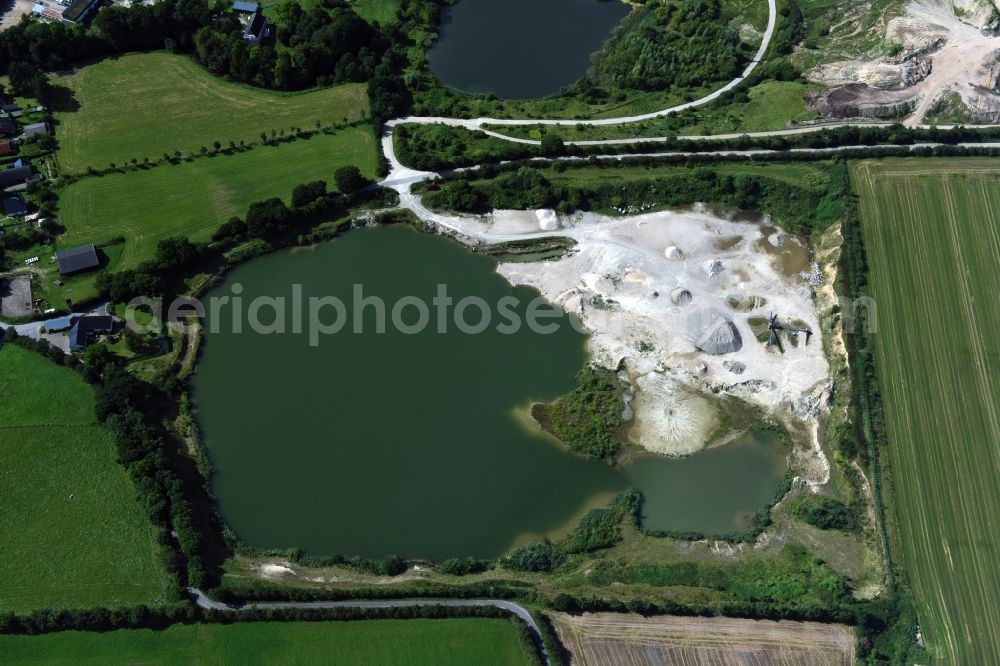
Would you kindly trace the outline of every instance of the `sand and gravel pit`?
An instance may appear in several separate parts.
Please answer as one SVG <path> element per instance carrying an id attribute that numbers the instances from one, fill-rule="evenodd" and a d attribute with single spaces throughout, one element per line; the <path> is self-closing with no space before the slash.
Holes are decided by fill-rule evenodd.
<path id="1" fill-rule="evenodd" d="M 450 214 L 427 209 L 416 195 L 403 193 L 403 204 L 421 217 L 472 245 L 561 236 L 577 241 L 574 250 L 562 258 L 541 262 L 500 264 L 497 271 L 515 285 L 535 286 L 546 298 L 578 316 L 591 335 L 588 347 L 593 361 L 628 378 L 632 385 L 630 441 L 635 445 L 660 454 L 685 455 L 703 449 L 718 429 L 719 417 L 711 396 L 733 396 L 788 422 L 814 419 L 830 380 L 809 272 L 811 261 L 807 243 L 761 220 L 728 219 L 699 206 L 689 211 L 669 211 L 615 218 L 591 213 L 559 215 L 552 211 L 496 211 L 484 216 Z M 813 333 L 809 342 L 794 343 L 783 333 L 784 354 L 763 344 L 749 322 L 773 313 L 784 323 L 796 322 Z M 805 468 L 826 470 L 826 460 L 816 460 Z M 822 459 L 822 450 L 810 444 L 810 454 Z M 821 473 L 813 481 L 826 482 Z"/>
<path id="2" fill-rule="evenodd" d="M 592 334 L 589 348 L 595 361 L 609 368 L 621 367 L 632 382 L 635 394 L 631 442 L 648 450 L 673 455 L 691 454 L 707 445 L 720 420 L 704 393 L 734 394 L 770 412 L 798 413 L 825 388 L 830 372 L 822 350 L 821 332 L 809 284 L 800 273 L 810 265 L 807 244 L 768 224 L 730 220 L 699 210 L 688 212 L 663 212 L 616 219 L 588 213 L 558 216 L 551 212 L 497 211 L 483 218 L 449 218 L 450 222 L 478 240 L 503 239 L 532 225 L 535 230 L 522 236 L 564 235 L 577 241 L 576 251 L 562 259 L 538 263 L 501 264 L 498 271 L 513 283 L 534 286 L 548 298 L 578 315 Z M 784 353 L 767 349 L 749 323 L 774 312 L 781 321 L 801 323 L 815 333 L 808 344 L 784 338 Z"/>

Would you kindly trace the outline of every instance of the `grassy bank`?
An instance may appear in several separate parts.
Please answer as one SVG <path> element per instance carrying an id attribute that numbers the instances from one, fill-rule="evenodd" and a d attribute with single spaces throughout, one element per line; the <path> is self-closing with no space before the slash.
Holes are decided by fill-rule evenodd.
<path id="1" fill-rule="evenodd" d="M 166 577 L 156 560 L 153 532 L 137 502 L 136 494 L 115 459 L 113 445 L 106 431 L 95 422 L 93 392 L 76 373 L 19 347 L 6 344 L 0 351 L 0 447 L 4 461 L 0 469 L 0 529 L 5 545 L 0 551 L 0 611 L 26 612 L 33 609 L 152 604 L 159 600 L 165 589 Z"/>
<path id="2" fill-rule="evenodd" d="M 786 129 L 789 122 L 818 119 L 819 114 L 806 107 L 805 96 L 818 87 L 801 81 L 765 81 L 748 89 L 746 101 L 727 103 L 723 101 L 664 117 L 635 123 L 595 126 L 581 126 L 555 128 L 537 125 L 513 126 L 486 126 L 487 128 L 509 136 L 539 140 L 547 133 L 555 133 L 566 141 L 577 141 L 669 136 L 674 135 L 697 135 L 754 132 Z"/>
<path id="3" fill-rule="evenodd" d="M 891 485 L 897 524 L 893 543 L 914 590 L 925 640 L 932 654 L 945 663 L 987 663 L 1000 657 L 1000 603 L 993 593 L 1000 585 L 991 557 L 1000 545 L 994 525 L 1000 518 L 997 435 L 1000 430 L 1000 377 L 992 363 L 1000 320 L 991 274 L 1000 261 L 1000 170 L 988 160 L 907 161 L 862 162 L 855 166 L 852 178 L 860 196 L 860 209 L 870 268 L 870 293 L 878 307 L 878 329 L 872 334 L 882 391 Z"/>
<path id="4" fill-rule="evenodd" d="M 78 110 L 56 112 L 60 145 L 59 163 L 66 172 L 79 173 L 88 167 L 105 168 L 111 163 L 123 164 L 133 159 L 157 159 L 165 153 L 196 153 L 203 146 L 211 148 L 214 141 L 257 143 L 261 132 L 315 128 L 317 121 L 326 126 L 355 122 L 368 116 L 368 101 L 363 84 L 349 84 L 299 93 L 280 93 L 227 82 L 209 73 L 187 57 L 162 52 L 129 55 L 92 64 L 55 80 L 72 91 Z"/>

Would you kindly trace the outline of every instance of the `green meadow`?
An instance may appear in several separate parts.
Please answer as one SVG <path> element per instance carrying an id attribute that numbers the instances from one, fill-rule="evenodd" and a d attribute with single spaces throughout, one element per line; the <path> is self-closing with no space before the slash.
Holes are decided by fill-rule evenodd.
<path id="1" fill-rule="evenodd" d="M 95 422 L 93 391 L 75 372 L 12 344 L 0 348 L 0 495 L 0 532 L 3 536 L 0 561 L 0 611 L 26 612 L 34 609 L 153 604 L 162 599 L 167 577 L 157 561 L 153 530 L 142 511 L 126 474 L 116 461 L 110 436 Z"/>
<path id="2" fill-rule="evenodd" d="M 294 186 L 311 181 L 326 180 L 332 191 L 334 172 L 341 166 L 356 164 L 367 177 L 375 177 L 377 165 L 376 140 L 370 127 L 360 125 L 280 144 L 263 146 L 230 155 L 220 154 L 175 164 L 82 179 L 66 187 L 60 198 L 60 219 L 68 231 L 58 239 L 61 248 L 90 243 L 101 243 L 120 237 L 126 239 L 120 257 L 108 267 L 113 271 L 131 268 L 152 257 L 158 240 L 174 236 L 184 236 L 195 241 L 207 241 L 215 229 L 231 217 L 244 215 L 250 203 L 277 196 L 289 201 Z"/>
<path id="3" fill-rule="evenodd" d="M 104 169 L 112 163 L 161 159 L 164 153 L 198 153 L 203 146 L 211 149 L 215 140 L 226 146 L 231 142 L 257 143 L 261 132 L 314 129 L 319 121 L 324 127 L 356 122 L 368 116 L 368 102 L 364 84 L 350 84 L 295 93 L 274 92 L 229 82 L 207 72 L 190 58 L 162 52 L 128 55 L 92 64 L 55 80 L 72 91 L 79 109 L 57 113 L 60 166 L 68 173 L 81 173 L 89 167 Z"/>

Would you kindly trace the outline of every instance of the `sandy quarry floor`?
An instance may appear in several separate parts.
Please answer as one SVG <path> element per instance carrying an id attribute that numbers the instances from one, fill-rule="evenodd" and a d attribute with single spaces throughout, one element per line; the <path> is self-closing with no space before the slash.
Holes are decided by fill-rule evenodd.
<path id="1" fill-rule="evenodd" d="M 814 420 L 830 381 L 811 284 L 799 273 L 811 271 L 809 252 L 801 241 L 765 224 L 724 219 L 704 211 L 664 212 L 615 219 L 585 212 L 561 217 L 550 211 L 497 211 L 487 216 L 460 216 L 426 210 L 415 195 L 403 194 L 404 204 L 424 219 L 435 223 L 469 243 L 496 242 L 555 235 L 576 239 L 576 251 L 556 261 L 500 264 L 497 271 L 514 284 L 534 286 L 548 299 L 578 315 L 591 334 L 590 351 L 595 363 L 621 371 L 633 385 L 631 441 L 648 450 L 670 455 L 687 455 L 705 447 L 721 421 L 714 398 L 721 394 L 739 397 L 778 417 L 799 422 L 814 437 Z M 815 332 L 809 342 L 783 337 L 785 354 L 759 343 L 750 320 L 763 321 L 773 311 L 782 323 L 797 322 Z M 724 354 L 706 353 L 706 333 L 730 321 L 742 344 Z M 812 447 L 802 468 L 816 470 L 814 482 L 825 482 L 826 461 L 819 447 Z"/>
<path id="2" fill-rule="evenodd" d="M 659 213 L 627 218 L 607 218 L 586 213 L 559 220 L 566 234 L 579 242 L 576 253 L 553 262 L 503 264 L 497 270 L 511 282 L 536 287 L 543 295 L 579 316 L 592 335 L 590 345 L 594 361 L 610 368 L 623 367 L 637 391 L 632 406 L 636 414 L 632 440 L 648 450 L 670 454 L 687 454 L 703 448 L 719 422 L 714 408 L 701 393 L 722 391 L 745 399 L 769 411 L 800 411 L 805 400 L 827 386 L 829 370 L 819 337 L 819 324 L 811 297 L 811 289 L 795 269 L 808 269 L 807 251 L 790 237 L 773 239 L 784 247 L 775 247 L 760 224 L 730 221 L 705 213 Z M 808 345 L 786 342 L 784 355 L 759 343 L 749 320 L 765 318 L 773 311 L 784 321 L 798 320 L 817 333 Z M 731 321 L 740 335 L 739 349 L 723 354 L 706 353 L 705 334 L 722 321 Z M 509 212 L 495 212 L 492 225 L 506 232 L 512 231 Z M 552 213 L 543 216 L 550 227 Z"/>
<path id="3" fill-rule="evenodd" d="M 918 0 L 907 5 L 904 14 L 888 21 L 882 30 L 885 43 L 898 44 L 904 50 L 898 57 L 883 59 L 867 59 L 840 61 L 821 65 L 806 74 L 812 80 L 832 87 L 861 82 L 870 86 L 858 99 L 858 105 L 882 105 L 913 104 L 913 109 L 906 121 L 910 126 L 922 123 L 936 101 L 949 92 L 957 93 L 972 114 L 984 122 L 1000 122 L 1000 96 L 992 90 L 997 82 L 998 69 L 995 63 L 1000 47 L 1000 38 L 993 34 L 994 12 L 989 0 Z"/>

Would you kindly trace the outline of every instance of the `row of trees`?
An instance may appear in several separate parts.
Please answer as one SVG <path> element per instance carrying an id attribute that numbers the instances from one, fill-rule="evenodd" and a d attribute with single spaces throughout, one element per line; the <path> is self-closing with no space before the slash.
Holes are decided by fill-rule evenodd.
<path id="1" fill-rule="evenodd" d="M 669 136 L 663 142 L 588 146 L 566 145 L 562 137 L 550 132 L 543 135 L 541 146 L 508 142 L 459 128 L 430 125 L 397 127 L 394 133 L 398 156 L 404 164 L 422 170 L 443 170 L 482 164 L 539 157 L 618 155 L 678 152 L 693 153 L 707 153 L 725 150 L 757 150 L 786 151 L 797 148 L 830 148 L 848 146 L 872 147 L 877 145 L 910 146 L 921 143 L 939 143 L 947 145 L 975 142 L 994 142 L 1000 139 L 1000 128 L 914 129 L 895 124 L 887 127 L 865 126 L 829 128 L 797 135 L 764 137 L 745 137 L 735 140 L 706 140 L 692 141 Z M 733 101 L 742 94 L 739 90 L 729 93 L 729 101 Z M 650 163 L 653 158 L 636 161 L 630 159 L 630 163 Z M 802 159 L 794 156 L 781 156 L 782 160 Z"/>
<path id="2" fill-rule="evenodd" d="M 471 182 L 466 178 L 489 176 L 490 172 L 468 172 L 467 177 L 454 178 L 443 183 L 439 190 L 428 195 L 427 202 L 433 206 L 473 212 L 495 209 L 531 209 L 555 207 L 567 213 L 577 210 L 644 210 L 650 207 L 675 206 L 707 201 L 743 210 L 766 210 L 791 232 L 808 235 L 815 228 L 822 228 L 837 219 L 843 207 L 821 187 L 807 188 L 759 175 L 728 175 L 708 166 L 692 168 L 686 173 L 659 176 L 652 170 L 649 177 L 615 179 L 613 172 L 623 166 L 620 162 L 603 160 L 587 166 L 608 169 L 608 179 L 574 181 L 567 179 L 566 184 L 554 185 L 542 170 L 528 166 L 519 166 L 515 172 L 502 170 L 494 179 Z"/>
<path id="3" fill-rule="evenodd" d="M 136 296 L 169 296 L 183 290 L 183 281 L 197 265 L 220 254 L 223 250 L 242 242 L 254 239 L 267 239 L 285 232 L 340 203 L 342 195 L 328 192 L 326 181 L 315 181 L 297 186 L 293 191 L 291 209 L 281 198 L 275 197 L 250 204 L 245 219 L 234 217 L 219 227 L 212 237 L 212 244 L 191 242 L 187 237 L 175 237 L 162 240 L 157 244 L 153 259 L 142 263 L 136 268 L 113 273 L 105 272 L 98 275 L 95 283 L 100 295 L 118 303 L 126 302 Z M 335 173 L 336 184 L 346 197 L 352 197 L 372 183 L 355 166 L 344 166 Z"/>
<path id="4" fill-rule="evenodd" d="M 41 610 L 26 614 L 0 613 L 0 634 L 35 635 L 67 630 L 98 631 L 102 632 L 120 629 L 163 629 L 175 624 L 209 623 L 214 624 L 232 624 L 262 622 L 320 622 L 382 619 L 515 618 L 510 611 L 492 606 L 458 607 L 436 606 L 412 606 L 388 608 L 270 609 L 245 608 L 238 612 L 206 610 L 193 605 L 175 603 L 152 608 L 142 605 L 130 607 L 54 610 Z"/>

